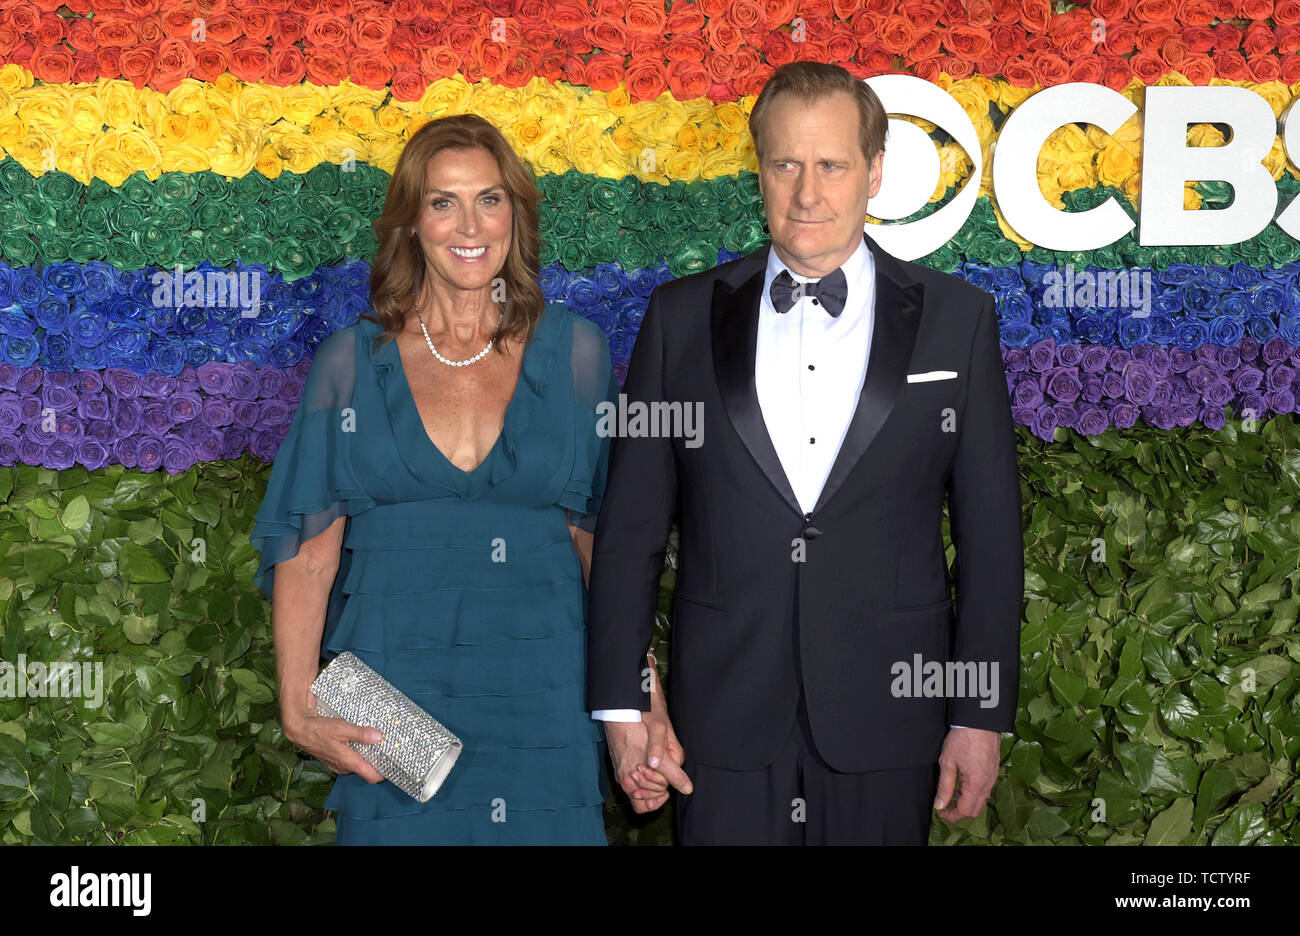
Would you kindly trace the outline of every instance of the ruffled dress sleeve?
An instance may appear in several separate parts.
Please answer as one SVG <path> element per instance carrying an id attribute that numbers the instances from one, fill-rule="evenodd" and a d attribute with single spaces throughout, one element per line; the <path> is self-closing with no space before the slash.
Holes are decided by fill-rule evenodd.
<path id="1" fill-rule="evenodd" d="M 376 505 L 360 487 L 351 467 L 350 444 L 355 435 L 355 413 L 351 408 L 355 391 L 358 330 L 356 326 L 338 330 L 318 345 L 291 425 L 276 454 L 267 489 L 250 534 L 250 541 L 262 556 L 253 580 L 266 595 L 272 596 L 275 565 L 296 556 L 302 544 L 327 529 L 340 516 L 356 514 Z"/>
<path id="2" fill-rule="evenodd" d="M 575 314 L 573 318 L 571 364 L 574 393 L 575 443 L 574 467 L 560 503 L 570 509 L 570 520 L 581 529 L 593 534 L 604 494 L 612 431 L 603 431 L 603 426 L 615 425 L 619 389 L 613 369 L 607 340 L 600 328 L 590 321 Z"/>

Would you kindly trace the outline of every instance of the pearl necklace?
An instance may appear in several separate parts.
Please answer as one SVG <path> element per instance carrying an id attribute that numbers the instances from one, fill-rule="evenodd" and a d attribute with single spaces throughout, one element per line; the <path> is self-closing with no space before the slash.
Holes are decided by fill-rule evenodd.
<path id="1" fill-rule="evenodd" d="M 418 318 L 420 326 L 430 350 L 439 361 L 449 366 L 458 367 L 468 366 L 480 360 L 489 353 L 493 346 L 494 339 L 490 339 L 486 347 L 477 354 L 470 358 L 462 361 L 451 361 L 440 354 L 436 349 L 433 344 L 422 319 Z M 496 328 L 499 329 L 502 316 L 500 314 Z"/>

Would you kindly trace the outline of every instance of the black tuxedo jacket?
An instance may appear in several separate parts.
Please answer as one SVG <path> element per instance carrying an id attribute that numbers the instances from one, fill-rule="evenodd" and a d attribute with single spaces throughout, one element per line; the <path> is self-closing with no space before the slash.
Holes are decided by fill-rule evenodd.
<path id="1" fill-rule="evenodd" d="M 864 232 L 875 266 L 874 325 L 867 373 L 854 417 L 816 506 L 802 512 L 768 435 L 755 389 L 755 351 L 760 299 L 769 248 L 655 289 L 634 348 L 624 389 L 628 406 L 656 401 L 703 402 L 703 444 L 688 448 L 687 439 L 631 435 L 613 440 L 606 492 L 596 528 L 589 590 L 588 709 L 650 708 L 642 683 L 666 541 L 675 517 L 680 523 L 680 554 L 672 627 L 668 696 L 670 717 L 690 760 L 730 769 L 757 769 L 772 763 L 789 737 L 802 689 L 815 745 L 829 766 L 847 773 L 936 763 L 948 724 L 1010 731 L 1016 714 L 1024 573 L 1020 492 L 1014 435 L 992 296 L 959 279 L 888 255 Z M 956 698 L 927 692 L 916 669 L 950 660 L 996 668 L 997 705 L 968 685 Z M 956 549 L 954 611 L 941 535 L 945 495 Z M 955 370 L 957 379 L 907 382 L 907 373 Z"/>

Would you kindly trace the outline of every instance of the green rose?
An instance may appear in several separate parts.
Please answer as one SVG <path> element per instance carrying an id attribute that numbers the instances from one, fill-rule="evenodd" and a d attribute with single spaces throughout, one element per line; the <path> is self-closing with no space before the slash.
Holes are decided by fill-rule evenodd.
<path id="1" fill-rule="evenodd" d="M 588 192 L 589 202 L 591 206 L 603 212 L 616 216 L 622 213 L 629 202 L 625 190 L 617 180 L 605 178 L 596 178 L 590 187 Z"/>
<path id="2" fill-rule="evenodd" d="M 331 195 L 338 192 L 340 184 L 339 178 L 340 174 L 338 166 L 331 162 L 325 161 L 318 164 L 304 175 L 304 185 L 308 191 L 324 195 Z"/>
<path id="3" fill-rule="evenodd" d="M 29 227 L 28 213 L 15 201 L 0 201 L 0 230 L 9 231 L 24 230 Z"/>
<path id="4" fill-rule="evenodd" d="M 757 174 L 748 171 L 740 173 L 737 179 L 737 197 L 742 205 L 761 205 L 763 201 Z"/>
<path id="5" fill-rule="evenodd" d="M 14 195 L 33 190 L 37 184 L 32 175 L 19 163 L 10 157 L 6 157 L 0 160 L 0 189 L 9 194 Z"/>
<path id="6" fill-rule="evenodd" d="M 90 232 L 83 227 L 72 241 L 70 245 L 68 259 L 83 265 L 95 260 L 100 260 L 107 254 L 106 238 L 102 234 Z"/>
<path id="7" fill-rule="evenodd" d="M 173 267 L 177 262 L 187 269 L 196 267 L 205 260 L 213 261 L 211 257 L 205 251 L 205 239 L 202 232 L 186 230 L 179 233 L 171 255 L 167 259 Z"/>
<path id="8" fill-rule="evenodd" d="M 43 174 L 36 182 L 36 190 L 45 201 L 59 205 L 67 205 L 76 204 L 80 202 L 84 187 L 76 179 L 64 172 L 54 170 Z"/>
<path id="9" fill-rule="evenodd" d="M 633 230 L 625 230 L 620 236 L 617 247 L 617 260 L 624 269 L 628 271 L 642 269 L 652 266 L 655 261 L 655 253 L 646 243 L 640 232 Z"/>
<path id="10" fill-rule="evenodd" d="M 1004 266 L 1018 265 L 1023 257 L 1021 249 L 1013 242 L 1003 239 L 998 239 L 990 245 L 989 259 L 992 264 L 998 266 Z"/>
<path id="11" fill-rule="evenodd" d="M 231 208 L 216 202 L 201 201 L 194 213 L 193 225 L 200 229 L 209 230 L 220 227 L 230 212 Z"/>
<path id="12" fill-rule="evenodd" d="M 378 241 L 371 228 L 367 225 L 362 228 L 349 246 L 345 256 L 359 258 L 369 262 L 378 250 Z"/>
<path id="13" fill-rule="evenodd" d="M 724 248 L 733 253 L 744 255 L 748 254 L 761 247 L 768 238 L 762 224 L 755 218 L 746 218 L 732 222 L 723 233 L 722 244 Z"/>
<path id="14" fill-rule="evenodd" d="M 576 240 L 570 240 L 559 243 L 559 262 L 566 270 L 582 270 L 586 264 L 585 249 L 583 244 Z"/>
<path id="15" fill-rule="evenodd" d="M 362 228 L 367 225 L 366 219 L 362 217 L 359 212 L 347 205 L 337 205 L 325 216 L 324 229 L 330 238 L 339 243 L 346 244 L 351 241 Z"/>
<path id="16" fill-rule="evenodd" d="M 152 206 L 155 202 L 155 188 L 148 180 L 143 171 L 137 171 L 126 178 L 118 189 L 119 198 L 128 203 L 139 206 Z"/>
<path id="17" fill-rule="evenodd" d="M 311 274 L 319 264 L 311 244 L 303 243 L 292 237 L 279 237 L 272 246 L 272 263 L 268 266 L 282 273 L 286 281 L 292 281 Z"/>
<path id="18" fill-rule="evenodd" d="M 229 185 L 223 177 L 208 170 L 204 170 L 197 173 L 191 174 L 193 181 L 197 188 L 199 197 L 219 201 L 225 201 L 229 196 Z"/>
<path id="19" fill-rule="evenodd" d="M 131 270 L 143 268 L 149 264 L 150 260 L 145 253 L 132 243 L 129 238 L 121 237 L 116 237 L 108 240 L 109 252 L 105 260 L 122 270 Z"/>
<path id="20" fill-rule="evenodd" d="M 6 230 L 0 233 L 0 253 L 10 265 L 15 267 L 28 266 L 34 263 L 37 255 L 36 244 L 30 234 L 22 231 L 12 231 Z"/>
<path id="21" fill-rule="evenodd" d="M 125 201 L 120 201 L 110 209 L 109 215 L 113 230 L 119 234 L 129 235 L 141 225 L 149 214 L 140 205 Z"/>
<path id="22" fill-rule="evenodd" d="M 168 172 L 161 175 L 155 185 L 158 204 L 172 206 L 180 204 L 189 205 L 194 201 L 199 189 L 190 174 L 182 172 Z"/>
<path id="23" fill-rule="evenodd" d="M 202 256 L 217 266 L 225 268 L 234 266 L 238 258 L 232 240 L 227 237 L 218 236 L 212 232 L 207 232 L 202 237 Z"/>
<path id="24" fill-rule="evenodd" d="M 679 278 L 710 269 L 717 265 L 717 253 L 708 242 L 692 238 L 683 242 L 667 259 L 670 271 Z"/>
<path id="25" fill-rule="evenodd" d="M 259 171 L 254 170 L 246 175 L 232 180 L 229 187 L 231 201 L 239 204 L 263 202 L 270 198 L 272 190 L 270 181 Z"/>

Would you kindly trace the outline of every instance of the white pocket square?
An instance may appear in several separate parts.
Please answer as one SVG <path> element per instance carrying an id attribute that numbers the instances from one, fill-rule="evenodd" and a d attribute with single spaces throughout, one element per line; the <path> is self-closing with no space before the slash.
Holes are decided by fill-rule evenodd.
<path id="1" fill-rule="evenodd" d="M 954 379 L 959 375 L 954 371 L 938 370 L 907 375 L 907 382 L 913 383 L 952 379 Z"/>

